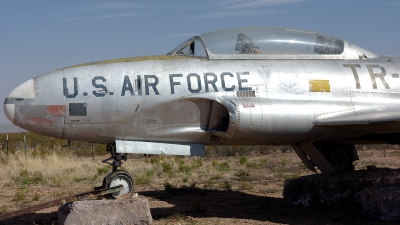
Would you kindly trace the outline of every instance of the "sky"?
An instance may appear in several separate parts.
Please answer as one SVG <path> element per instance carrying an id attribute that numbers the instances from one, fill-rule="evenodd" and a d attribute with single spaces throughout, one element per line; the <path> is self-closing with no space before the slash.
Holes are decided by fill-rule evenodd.
<path id="1" fill-rule="evenodd" d="M 4 99 L 17 86 L 27 80 L 56 69 L 83 63 L 109 59 L 140 56 L 165 54 L 192 36 L 210 31 L 228 28 L 248 26 L 277 26 L 316 31 L 336 36 L 380 55 L 400 55 L 400 0 L 200 0 L 181 0 L 125 1 L 121 0 L 107 1 L 85 1 L 71 0 L 67 1 L 21 0 L 0 0 L 0 99 Z M 9 123 L 4 114 L 0 109 L 0 123 Z"/>

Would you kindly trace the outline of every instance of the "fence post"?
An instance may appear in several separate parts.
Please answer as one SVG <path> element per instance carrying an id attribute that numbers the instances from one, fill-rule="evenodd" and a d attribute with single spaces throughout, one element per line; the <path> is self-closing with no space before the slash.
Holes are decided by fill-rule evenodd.
<path id="1" fill-rule="evenodd" d="M 51 147 L 53 153 L 54 143 L 54 138 L 52 136 L 51 141 Z"/>
<path id="2" fill-rule="evenodd" d="M 94 143 L 92 141 L 92 147 L 91 145 L 92 149 L 92 157 L 94 160 Z"/>
<path id="3" fill-rule="evenodd" d="M 7 158 L 9 155 L 9 138 L 7 133 L 6 138 L 6 146 Z"/>
<path id="4" fill-rule="evenodd" d="M 26 138 L 26 134 L 24 134 L 24 143 L 25 155 L 25 159 L 27 159 L 27 147 Z"/>

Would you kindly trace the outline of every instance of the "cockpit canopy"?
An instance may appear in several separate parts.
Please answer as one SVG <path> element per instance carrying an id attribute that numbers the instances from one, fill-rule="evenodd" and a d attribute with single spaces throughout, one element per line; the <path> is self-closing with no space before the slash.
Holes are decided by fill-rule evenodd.
<path id="1" fill-rule="evenodd" d="M 191 38 L 168 53 L 168 55 L 177 55 L 195 57 L 207 59 L 357 59 L 378 57 L 377 55 L 343 40 L 333 36 L 316 32 L 277 27 L 243 27 L 209 32 Z"/>

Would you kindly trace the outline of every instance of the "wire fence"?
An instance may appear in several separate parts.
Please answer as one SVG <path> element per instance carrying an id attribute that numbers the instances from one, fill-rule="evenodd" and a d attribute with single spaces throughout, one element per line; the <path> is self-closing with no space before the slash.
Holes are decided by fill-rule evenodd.
<path id="1" fill-rule="evenodd" d="M 74 154 L 78 156 L 92 156 L 110 154 L 106 150 L 106 144 L 92 143 L 75 141 L 71 143 L 71 145 L 67 146 L 67 141 L 62 139 L 52 138 L 28 132 L 29 133 L 22 133 L 0 134 L 0 150 L 7 155 L 12 154 L 23 151 L 26 157 L 32 155 L 36 156 L 39 155 L 46 155 L 54 153 L 58 153 L 62 154 L 67 153 Z"/>
<path id="2" fill-rule="evenodd" d="M 26 157 L 31 155 L 35 156 L 46 155 L 56 153 L 64 154 L 66 153 L 84 157 L 111 154 L 106 151 L 106 144 L 93 143 L 76 141 L 71 142 L 71 145 L 66 146 L 68 142 L 65 140 L 48 137 L 29 132 L 26 133 L 20 133 L 0 134 L 0 151 L 7 155 L 19 152 L 19 154 L 24 153 Z M 288 152 L 293 151 L 291 147 L 287 145 L 279 146 L 260 145 L 244 146 L 238 146 L 221 145 L 217 146 L 206 146 L 206 157 L 227 156 L 238 156 L 254 154 L 267 154 L 277 152 Z M 400 149 L 399 145 L 356 145 L 356 149 L 359 151 L 372 149 L 381 150 L 394 148 L 395 149 Z"/>
<path id="3" fill-rule="evenodd" d="M 0 134 L 0 151 L 6 154 L 14 154 L 17 152 L 21 153 L 22 150 L 25 156 L 34 155 L 34 156 L 41 155 L 46 155 L 52 153 L 60 153 L 62 154 L 67 153 L 74 154 L 78 156 L 87 156 L 106 155 L 111 153 L 106 151 L 106 144 L 90 143 L 86 142 L 72 141 L 70 146 L 66 146 L 68 142 L 65 140 L 48 137 L 29 132 L 24 133 L 20 133 Z M 273 152 L 283 152 L 292 151 L 291 146 L 267 146 L 263 145 L 245 146 L 231 146 L 221 145 L 219 146 L 206 146 L 206 157 L 227 156 L 237 156 L 253 154 L 267 154 Z"/>

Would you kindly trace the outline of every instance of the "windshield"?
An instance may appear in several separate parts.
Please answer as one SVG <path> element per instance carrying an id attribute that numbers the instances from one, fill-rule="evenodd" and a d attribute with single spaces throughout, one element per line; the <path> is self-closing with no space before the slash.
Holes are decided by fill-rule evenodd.
<path id="1" fill-rule="evenodd" d="M 183 55 L 190 56 L 194 56 L 202 58 L 206 58 L 207 57 L 207 53 L 206 52 L 205 47 L 201 40 L 198 36 L 194 36 L 196 37 L 191 38 L 180 45 L 168 53 L 169 54 Z"/>

